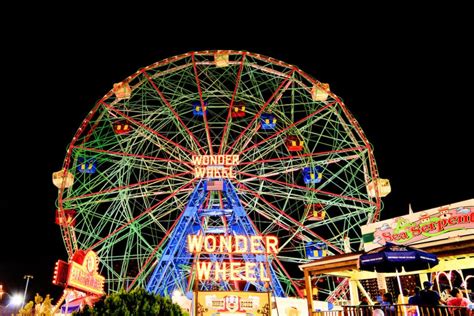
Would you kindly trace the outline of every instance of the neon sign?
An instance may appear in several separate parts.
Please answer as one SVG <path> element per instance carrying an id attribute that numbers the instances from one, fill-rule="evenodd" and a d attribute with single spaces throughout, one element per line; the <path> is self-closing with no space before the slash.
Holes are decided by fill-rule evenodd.
<path id="1" fill-rule="evenodd" d="M 268 276 L 263 262 L 256 263 L 254 262 L 221 262 L 199 261 L 195 265 L 197 275 L 199 280 L 213 280 L 217 281 L 221 280 L 226 281 L 257 281 L 257 279 L 264 282 L 269 282 L 270 280 Z"/>
<path id="2" fill-rule="evenodd" d="M 105 278 L 98 274 L 98 259 L 96 254 L 92 251 L 88 251 L 83 259 L 82 264 L 74 261 L 69 262 L 69 272 L 68 276 L 67 285 L 86 292 L 100 295 L 104 294 L 104 282 Z"/>
<path id="3" fill-rule="evenodd" d="M 262 236 L 224 235 L 187 235 L 187 250 L 193 254 L 201 254 L 201 253 L 239 255 L 247 254 L 262 255 L 269 255 L 278 253 L 278 239 L 274 236 Z M 270 282 L 268 271 L 266 270 L 264 262 L 253 262 L 234 260 L 231 261 L 225 261 L 219 262 L 215 261 L 198 261 L 194 264 L 198 280 L 251 281 Z"/>
<path id="4" fill-rule="evenodd" d="M 234 291 L 203 291 L 197 293 L 195 306 L 194 315 L 206 316 L 225 315 L 258 315 L 262 316 L 266 315 L 270 315 L 272 311 L 269 292 L 258 292 L 244 291 L 240 292 Z"/>
<path id="5" fill-rule="evenodd" d="M 443 209 L 433 214 L 423 214 L 417 218 L 411 221 L 404 217 L 399 218 L 391 225 L 386 224 L 376 228 L 373 234 L 375 243 L 381 244 L 385 244 L 385 242 L 412 243 L 423 239 L 437 237 L 458 231 L 463 231 L 467 229 L 474 229 L 474 207 L 461 207 L 450 209 Z"/>
<path id="6" fill-rule="evenodd" d="M 195 178 L 235 178 L 235 174 L 233 171 L 233 167 L 239 163 L 239 155 L 192 155 L 192 163 L 195 167 L 194 170 L 194 174 Z"/>
<path id="7" fill-rule="evenodd" d="M 231 236 L 233 235 L 187 235 L 188 252 L 193 253 L 223 253 L 246 254 L 270 254 L 278 252 L 278 239 L 274 236 L 250 236 L 250 237 L 239 235 Z"/>

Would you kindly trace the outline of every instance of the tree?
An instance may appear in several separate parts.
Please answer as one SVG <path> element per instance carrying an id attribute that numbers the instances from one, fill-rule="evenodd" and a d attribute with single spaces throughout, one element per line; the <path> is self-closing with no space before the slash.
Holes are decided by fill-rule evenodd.
<path id="1" fill-rule="evenodd" d="M 40 296 L 37 292 L 36 295 L 34 299 L 35 305 L 36 306 L 42 305 L 40 304 L 43 302 L 43 298 L 44 297 Z"/>
<path id="2" fill-rule="evenodd" d="M 48 293 L 42 302 L 39 306 L 39 312 L 36 314 L 34 315 L 45 316 L 51 316 L 53 308 L 51 299 L 49 294 Z"/>
<path id="3" fill-rule="evenodd" d="M 19 310 L 17 316 L 52 316 L 52 306 L 51 299 L 49 294 L 47 294 L 45 299 L 37 293 L 33 301 L 29 301 L 24 307 Z"/>
<path id="4" fill-rule="evenodd" d="M 128 292 L 123 289 L 116 293 L 112 293 L 106 297 L 105 296 L 95 303 L 93 307 L 87 306 L 81 311 L 73 314 L 73 315 L 90 316 L 103 316 L 110 315 L 131 316 L 148 315 L 169 316 L 167 315 L 175 316 L 188 315 L 187 313 L 183 312 L 179 305 L 173 303 L 170 298 L 164 298 L 160 296 L 149 293 L 144 288 L 136 288 Z"/>
<path id="5" fill-rule="evenodd" d="M 18 315 L 23 316 L 29 316 L 34 314 L 33 309 L 34 302 L 30 301 L 28 303 L 19 310 Z"/>

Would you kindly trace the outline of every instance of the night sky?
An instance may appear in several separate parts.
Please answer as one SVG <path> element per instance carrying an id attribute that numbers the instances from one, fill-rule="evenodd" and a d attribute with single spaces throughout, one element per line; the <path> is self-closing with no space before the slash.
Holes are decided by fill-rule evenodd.
<path id="1" fill-rule="evenodd" d="M 238 16 L 223 29 L 186 22 L 187 32 L 173 30 L 165 23 L 105 25 L 98 16 L 88 23 L 86 18 L 68 21 L 66 17 L 54 22 L 30 20 L 26 28 L 4 33 L 2 67 L 2 139 L 1 164 L 3 179 L 0 194 L 0 227 L 1 241 L 0 264 L 0 282 L 8 292 L 24 291 L 24 274 L 33 274 L 28 294 L 51 293 L 56 299 L 62 290 L 51 284 L 55 260 L 67 260 L 59 228 L 53 221 L 57 191 L 51 181 L 51 173 L 61 168 L 66 148 L 80 124 L 94 104 L 117 83 L 141 68 L 168 57 L 194 50 L 223 49 L 244 50 L 269 56 L 297 66 L 321 82 L 329 83 L 331 90 L 340 97 L 360 124 L 373 148 L 380 176 L 390 180 L 393 192 L 383 199 L 382 219 L 406 214 L 410 202 L 414 212 L 474 198 L 473 137 L 473 86 L 472 35 L 466 19 L 461 16 L 463 10 L 444 11 L 440 8 L 428 14 L 424 11 L 390 17 L 385 15 L 361 16 L 343 25 L 345 18 L 336 15 L 332 21 L 325 22 L 317 19 L 282 19 L 280 24 L 259 23 L 254 26 Z"/>

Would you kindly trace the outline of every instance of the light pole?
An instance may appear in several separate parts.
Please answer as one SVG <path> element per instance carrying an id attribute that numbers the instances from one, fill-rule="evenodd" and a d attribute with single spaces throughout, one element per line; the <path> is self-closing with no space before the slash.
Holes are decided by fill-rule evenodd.
<path id="1" fill-rule="evenodd" d="M 24 279 L 26 279 L 25 292 L 24 290 L 23 301 L 22 307 L 24 306 L 27 292 L 27 290 L 30 278 L 31 279 L 33 279 L 33 276 L 31 275 L 24 275 Z"/>

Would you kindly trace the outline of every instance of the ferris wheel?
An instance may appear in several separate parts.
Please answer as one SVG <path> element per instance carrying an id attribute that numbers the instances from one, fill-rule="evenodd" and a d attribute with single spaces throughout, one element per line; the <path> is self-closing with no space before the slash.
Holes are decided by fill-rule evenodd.
<path id="1" fill-rule="evenodd" d="M 183 255 L 187 244 L 182 234 L 192 228 L 202 233 L 213 230 L 216 235 L 219 230 L 232 234 L 232 229 L 241 229 L 244 234 L 277 236 L 279 243 L 271 263 L 271 275 L 276 280 L 279 296 L 298 294 L 295 271 L 298 265 L 328 254 L 336 254 L 360 249 L 362 237 L 359 226 L 377 220 L 381 207 L 377 170 L 371 147 L 362 130 L 341 100 L 329 90 L 329 86 L 318 81 L 295 66 L 261 55 L 243 51 L 201 51 L 188 53 L 163 60 L 141 69 L 114 86 L 91 110 L 73 137 L 60 172 L 53 174 L 53 179 L 59 190 L 57 205 L 57 219 L 69 256 L 79 249 L 95 251 L 100 259 L 101 272 L 106 278 L 107 292 L 135 286 L 146 286 L 153 291 L 168 293 L 175 285 L 188 291 L 193 283 L 192 254 Z M 159 276 L 173 275 L 179 269 L 181 282 L 175 274 L 161 290 Z M 240 226 L 232 226 L 232 216 L 240 216 Z M 183 224 L 186 215 L 200 225 Z M 165 261 L 173 256 L 180 256 L 179 261 Z"/>

